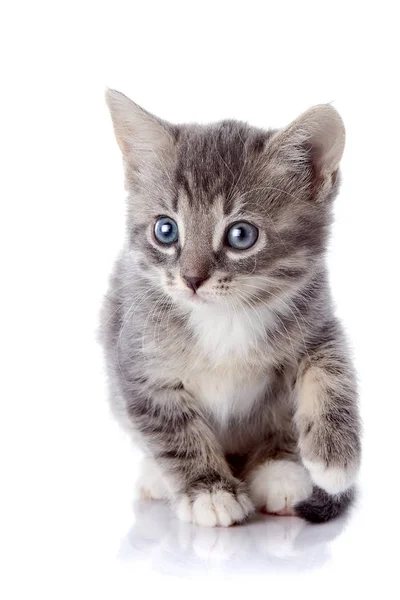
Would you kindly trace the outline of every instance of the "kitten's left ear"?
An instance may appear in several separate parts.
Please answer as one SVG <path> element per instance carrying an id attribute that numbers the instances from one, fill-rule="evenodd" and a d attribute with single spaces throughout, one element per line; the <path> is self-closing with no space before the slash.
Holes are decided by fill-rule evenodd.
<path id="1" fill-rule="evenodd" d="M 144 110 L 123 94 L 115 90 L 107 89 L 106 94 L 106 99 L 110 112 L 117 141 L 123 155 L 126 166 L 137 168 L 142 164 L 151 162 L 157 156 L 158 160 L 167 155 L 173 145 L 172 126 Z"/>
<path id="2" fill-rule="evenodd" d="M 315 195 L 318 200 L 328 193 L 335 181 L 345 146 L 345 130 L 343 122 L 338 112 L 329 104 L 314 106 L 301 115 L 286 128 L 280 131 L 272 138 L 268 148 L 269 153 L 277 154 L 280 158 L 289 162 L 299 171 L 306 166 L 311 166 L 313 171 Z"/>

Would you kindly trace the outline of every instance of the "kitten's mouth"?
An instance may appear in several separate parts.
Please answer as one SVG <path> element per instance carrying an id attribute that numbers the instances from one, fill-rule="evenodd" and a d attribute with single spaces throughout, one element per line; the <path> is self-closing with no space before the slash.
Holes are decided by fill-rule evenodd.
<path id="1" fill-rule="evenodd" d="M 207 301 L 202 297 L 201 297 L 195 292 L 194 292 L 190 294 L 189 299 L 192 302 L 196 304 L 203 304 Z"/>
<path id="2" fill-rule="evenodd" d="M 202 296 L 200 296 L 197 292 L 193 291 L 185 290 L 180 289 L 181 290 L 171 290 L 168 292 L 172 292 L 172 296 L 177 300 L 188 302 L 191 304 L 199 305 L 207 303 L 207 299 Z"/>
<path id="3" fill-rule="evenodd" d="M 212 303 L 213 299 L 213 296 L 209 294 L 200 295 L 200 294 L 194 291 L 185 290 L 179 289 L 181 290 L 174 290 L 172 293 L 173 297 L 177 300 L 183 301 L 192 305 L 202 305 Z"/>

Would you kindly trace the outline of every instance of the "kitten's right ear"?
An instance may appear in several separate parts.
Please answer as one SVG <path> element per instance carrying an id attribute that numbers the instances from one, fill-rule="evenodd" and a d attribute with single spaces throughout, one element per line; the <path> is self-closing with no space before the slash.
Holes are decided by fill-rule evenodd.
<path id="1" fill-rule="evenodd" d="M 334 183 L 345 146 L 345 130 L 343 122 L 338 112 L 330 104 L 316 105 L 302 114 L 287 127 L 277 132 L 271 139 L 267 147 L 270 156 L 274 156 L 283 164 L 288 164 L 294 169 L 301 173 L 307 166 L 312 168 L 314 195 L 316 199 L 321 199 L 328 194 Z"/>
<path id="2" fill-rule="evenodd" d="M 106 94 L 106 101 L 110 111 L 116 138 L 126 163 L 136 166 L 142 162 L 147 161 L 153 157 L 168 152 L 173 144 L 173 138 L 170 126 L 140 107 L 123 94 L 115 90 L 107 89 Z"/>

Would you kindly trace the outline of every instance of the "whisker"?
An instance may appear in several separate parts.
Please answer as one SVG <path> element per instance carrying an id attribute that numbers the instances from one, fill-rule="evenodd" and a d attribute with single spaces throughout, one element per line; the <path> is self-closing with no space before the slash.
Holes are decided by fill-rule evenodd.
<path id="1" fill-rule="evenodd" d="M 123 306 L 132 300 L 132 298 L 129 298 L 120 304 L 118 306 L 108 317 L 100 326 L 100 330 L 102 330 L 105 326 L 120 309 Z"/>
<path id="2" fill-rule="evenodd" d="M 250 326 L 252 330 L 257 354 L 258 352 L 258 340 L 257 333 L 251 320 L 246 311 L 245 315 L 248 319 Z M 253 310 L 253 308 L 246 298 L 239 292 L 238 295 L 245 304 L 245 305 L 249 306 L 250 309 Z M 257 315 L 260 321 L 262 327 L 265 329 L 265 325 L 262 321 L 260 315 L 256 312 Z"/>
<path id="3" fill-rule="evenodd" d="M 255 289 L 260 292 L 266 293 L 279 301 L 284 307 L 290 311 L 296 322 L 300 332 L 305 351 L 308 357 L 308 351 L 305 339 L 303 330 L 300 324 L 296 315 L 293 311 L 292 307 L 281 298 L 277 295 L 267 289 L 252 285 L 244 282 L 242 285 L 250 288 Z M 288 301 L 292 301 L 285 293 L 281 288 L 280 291 L 284 294 Z M 256 296 L 258 300 L 262 302 L 267 306 L 269 305 L 258 296 Z M 306 324 L 301 314 L 297 309 L 299 315 L 303 319 L 303 323 Z M 269 307 L 271 310 L 272 312 L 272 307 Z M 296 307 L 293 305 L 294 309 Z"/>
<path id="4" fill-rule="evenodd" d="M 123 321 L 118 337 L 116 348 L 116 356 L 119 369 L 125 381 L 127 381 L 123 373 L 120 362 L 120 355 L 121 343 L 122 335 L 128 320 L 131 314 L 152 294 L 156 288 L 152 285 L 150 289 L 146 289 L 143 293 L 139 293 L 135 295 Z M 135 304 L 137 296 L 139 298 L 140 302 Z"/>
<path id="5" fill-rule="evenodd" d="M 129 281 L 124 284 L 114 289 L 105 295 L 106 298 L 111 298 L 114 294 L 115 296 L 116 292 L 132 284 L 132 283 L 133 282 Z"/>

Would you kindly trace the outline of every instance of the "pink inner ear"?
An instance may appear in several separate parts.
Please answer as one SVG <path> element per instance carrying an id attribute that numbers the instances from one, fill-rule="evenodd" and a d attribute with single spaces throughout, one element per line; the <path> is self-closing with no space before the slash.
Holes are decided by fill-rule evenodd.
<path id="1" fill-rule="evenodd" d="M 147 162 L 151 156 L 158 155 L 158 160 L 163 154 L 168 154 L 168 150 L 172 147 L 172 139 L 169 124 L 159 119 L 146 111 L 122 94 L 114 90 L 108 90 L 106 94 L 106 99 L 110 112 L 118 144 L 125 159 L 129 162 L 133 160 L 136 162 Z"/>
<path id="2" fill-rule="evenodd" d="M 345 130 L 341 118 L 335 109 L 328 105 L 323 105 L 310 110 L 298 119 L 299 125 L 304 133 L 308 135 L 307 142 L 313 150 L 313 160 L 317 172 L 325 174 L 337 172 L 344 149 L 345 139 Z"/>
<path id="3" fill-rule="evenodd" d="M 271 140 L 269 147 L 271 153 L 278 152 L 282 157 L 286 156 L 290 162 L 301 163 L 304 159 L 304 150 L 309 151 L 317 177 L 324 177 L 337 171 L 343 153 L 345 140 L 345 130 L 341 118 L 335 109 L 329 105 L 320 105 L 312 108 L 299 117 L 286 128 L 277 133 Z"/>

